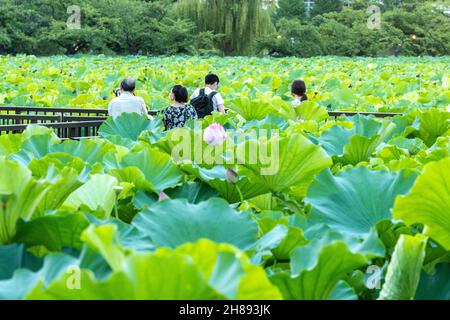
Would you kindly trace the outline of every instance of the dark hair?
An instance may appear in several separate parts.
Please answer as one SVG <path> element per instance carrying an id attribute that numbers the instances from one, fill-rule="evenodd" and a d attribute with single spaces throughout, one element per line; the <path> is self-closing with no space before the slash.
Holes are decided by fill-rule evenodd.
<path id="1" fill-rule="evenodd" d="M 306 85 L 304 81 L 300 80 L 297 80 L 292 83 L 291 91 L 293 95 L 294 94 L 300 96 L 302 102 L 308 100 L 308 98 L 306 94 Z"/>
<path id="2" fill-rule="evenodd" d="M 122 89 L 127 92 L 133 92 L 136 88 L 136 80 L 133 78 L 127 78 L 122 81 L 121 86 Z"/>
<path id="3" fill-rule="evenodd" d="M 187 103 L 188 101 L 188 90 L 184 87 L 180 85 L 175 85 L 172 90 L 173 95 L 174 93 L 175 100 L 176 102 L 183 103 Z"/>
<path id="4" fill-rule="evenodd" d="M 210 73 L 212 74 L 208 74 L 205 78 L 205 84 L 208 85 L 212 85 L 216 83 L 220 83 L 220 80 L 218 76 L 214 74 Z"/>

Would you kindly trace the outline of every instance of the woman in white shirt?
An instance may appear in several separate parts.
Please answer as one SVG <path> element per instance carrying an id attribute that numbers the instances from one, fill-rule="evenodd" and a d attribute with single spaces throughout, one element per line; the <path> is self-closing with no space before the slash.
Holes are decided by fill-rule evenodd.
<path id="1" fill-rule="evenodd" d="M 305 82 L 301 80 L 297 80 L 292 83 L 291 92 L 294 99 L 292 103 L 293 107 L 298 107 L 303 102 L 308 100 L 308 98 L 306 94 L 306 90 L 307 90 Z"/>

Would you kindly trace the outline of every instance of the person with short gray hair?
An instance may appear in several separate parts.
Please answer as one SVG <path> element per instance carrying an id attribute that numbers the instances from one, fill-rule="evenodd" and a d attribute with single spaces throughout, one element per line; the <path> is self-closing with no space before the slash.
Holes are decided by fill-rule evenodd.
<path id="1" fill-rule="evenodd" d="M 152 117 L 148 115 L 148 110 L 146 106 L 145 101 L 141 98 L 135 96 L 136 82 L 135 78 L 127 78 L 122 81 L 120 89 L 115 91 L 117 97 L 112 100 L 109 104 L 108 108 L 108 112 L 109 116 L 113 117 L 117 117 L 124 113 L 135 113 L 147 116 L 150 120 Z"/>

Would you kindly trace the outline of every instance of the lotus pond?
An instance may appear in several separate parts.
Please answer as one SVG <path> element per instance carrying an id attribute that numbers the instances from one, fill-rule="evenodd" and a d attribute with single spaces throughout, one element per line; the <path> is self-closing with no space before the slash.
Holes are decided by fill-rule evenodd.
<path id="1" fill-rule="evenodd" d="M 192 89 L 200 84 L 202 75 L 212 69 L 221 75 L 221 85 L 230 113 L 226 115 L 215 114 L 201 122 L 190 122 L 186 128 L 165 132 L 159 117 L 150 122 L 134 114 L 106 120 L 97 139 L 62 142 L 50 129 L 30 125 L 24 133 L 0 136 L 0 299 L 296 299 L 301 300 L 450 299 L 450 131 L 448 58 L 354 59 L 339 58 L 295 59 L 217 58 L 109 58 L 105 57 L 45 58 L 19 57 L 1 57 L 0 103 L 8 105 L 26 105 L 104 108 L 120 78 L 132 74 L 140 79 L 140 93 L 152 108 L 159 109 L 167 105 L 166 96 L 172 83 L 181 82 Z M 310 84 L 310 101 L 295 110 L 289 105 L 289 81 L 302 77 Z M 404 115 L 383 119 L 362 116 L 330 118 L 327 112 L 330 105 L 334 110 L 395 111 Z M 202 138 L 202 131 L 215 122 L 227 129 L 227 139 L 222 148 L 211 148 Z M 255 147 L 272 155 L 278 169 L 268 174 L 260 174 L 270 164 L 245 152 Z M 186 147 L 183 162 L 178 158 L 180 136 L 201 141 Z M 198 150 L 212 154 L 207 161 L 198 161 Z M 248 137 L 240 142 L 235 135 Z"/>

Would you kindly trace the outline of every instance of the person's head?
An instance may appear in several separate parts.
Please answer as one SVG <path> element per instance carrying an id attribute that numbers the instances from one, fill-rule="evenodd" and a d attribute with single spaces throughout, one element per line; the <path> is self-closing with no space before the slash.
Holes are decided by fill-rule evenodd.
<path id="1" fill-rule="evenodd" d="M 133 78 L 127 78 L 123 80 L 121 84 L 121 89 L 123 92 L 127 92 L 134 93 L 134 92 L 136 88 L 136 80 Z"/>
<path id="2" fill-rule="evenodd" d="M 184 87 L 180 85 L 175 85 L 172 89 L 170 93 L 170 99 L 173 101 L 180 103 L 187 103 L 188 101 L 188 90 Z"/>
<path id="3" fill-rule="evenodd" d="M 294 97 L 297 98 L 297 97 L 301 99 L 301 101 L 305 101 L 309 99 L 308 98 L 306 94 L 306 90 L 307 90 L 305 82 L 301 80 L 297 80 L 292 83 L 291 92 Z"/>
<path id="4" fill-rule="evenodd" d="M 218 76 L 214 74 L 210 73 L 205 78 L 205 85 L 213 90 L 217 90 L 218 86 L 220 82 L 220 80 Z"/>

